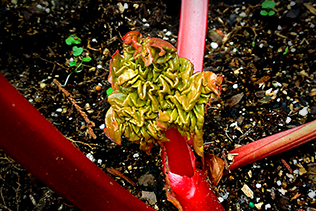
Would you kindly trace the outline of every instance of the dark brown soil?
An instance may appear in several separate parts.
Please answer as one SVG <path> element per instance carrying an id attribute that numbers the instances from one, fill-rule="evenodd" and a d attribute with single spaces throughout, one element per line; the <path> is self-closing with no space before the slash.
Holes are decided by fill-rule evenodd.
<path id="1" fill-rule="evenodd" d="M 139 184 L 134 187 L 121 178 L 110 174 L 115 180 L 139 198 L 144 190 L 154 192 L 158 201 L 150 206 L 158 210 L 176 210 L 172 204 L 167 201 L 164 190 L 164 179 L 161 168 L 160 147 L 155 145 L 150 156 L 139 150 L 138 146 L 124 140 L 120 147 L 106 138 L 103 132 L 104 116 L 109 106 L 105 91 L 111 86 L 107 81 L 110 57 L 117 49 L 121 49 L 121 37 L 129 31 L 138 30 L 145 36 L 163 38 L 176 46 L 179 23 L 180 5 L 178 0 L 171 4 L 166 1 L 87 1 L 57 0 L 53 1 L 5 0 L 0 2 L 0 72 L 59 130 L 77 147 L 85 154 L 93 156 L 95 164 L 107 173 L 107 167 L 114 167 L 137 184 L 142 175 L 152 174 L 156 182 L 148 186 Z M 204 69 L 224 76 L 223 89 L 220 99 L 213 102 L 207 113 L 204 128 L 204 139 L 207 145 L 206 151 L 214 151 L 217 156 L 232 149 L 238 144 L 242 145 L 267 136 L 314 120 L 316 112 L 316 81 L 315 60 L 316 38 L 315 1 L 311 1 L 310 7 L 305 5 L 309 1 L 298 0 L 294 1 L 278 0 L 275 9 L 275 16 L 260 16 L 261 5 L 210 3 L 209 8 L 208 36 L 206 44 Z M 316 210 L 314 169 L 315 161 L 315 140 L 311 142 L 286 152 L 243 167 L 225 176 L 214 190 L 223 203 L 226 210 L 251 210 L 252 203 L 264 210 Z M 2 151 L 0 151 L 0 210 L 78 210 L 39 181 Z M 64 88 L 71 93 L 73 97 L 96 125 L 93 129 L 97 139 L 90 139 L 84 120 L 53 82 L 56 78 L 62 85 L 73 69 L 65 63 L 71 58 L 71 47 L 65 44 L 65 39 L 74 33 L 82 39 L 82 45 L 92 58 L 81 73 L 73 73 Z M 254 193 L 253 199 L 246 196 L 241 189 L 246 183 Z M 291 174 L 283 163 L 282 159 L 287 162 L 293 171 Z M 100 92 L 95 89 L 96 85 L 102 86 Z M 219 44 L 215 49 L 214 43 Z"/>

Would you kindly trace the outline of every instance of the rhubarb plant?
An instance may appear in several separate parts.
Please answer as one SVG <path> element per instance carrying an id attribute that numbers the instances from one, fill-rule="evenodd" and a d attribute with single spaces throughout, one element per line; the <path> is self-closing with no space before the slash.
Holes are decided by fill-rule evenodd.
<path id="1" fill-rule="evenodd" d="M 205 106 L 209 104 L 211 98 L 216 98 L 220 95 L 222 78 L 211 72 L 200 72 L 193 74 L 193 65 L 189 60 L 179 57 L 175 48 L 169 43 L 161 39 L 148 37 L 144 38 L 138 31 L 132 31 L 123 36 L 123 55 L 118 51 L 113 55 L 110 64 L 110 72 L 108 80 L 112 85 L 113 92 L 108 97 L 108 102 L 112 105 L 106 114 L 105 121 L 106 126 L 103 132 L 114 142 L 121 144 L 121 136 L 123 135 L 130 141 L 139 144 L 141 149 L 149 154 L 153 144 L 158 143 L 163 147 L 162 154 L 166 176 L 166 187 L 168 199 L 172 202 L 181 210 L 196 210 L 200 208 L 209 210 L 211 207 L 218 210 L 224 210 L 222 206 L 217 202 L 217 198 L 210 187 L 203 172 L 196 170 L 194 162 L 195 158 L 187 142 L 191 142 L 195 151 L 198 155 L 203 156 L 203 138 L 202 129 L 204 122 Z"/>

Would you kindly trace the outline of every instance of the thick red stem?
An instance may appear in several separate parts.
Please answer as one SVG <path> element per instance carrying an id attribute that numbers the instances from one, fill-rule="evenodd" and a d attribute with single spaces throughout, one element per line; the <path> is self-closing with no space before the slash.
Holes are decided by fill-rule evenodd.
<path id="1" fill-rule="evenodd" d="M 208 9 L 208 0 L 181 0 L 181 9 L 180 20 L 177 49 L 179 57 L 189 59 L 194 65 L 194 73 L 198 72 L 203 70 L 203 65 L 205 45 L 206 33 L 207 29 Z"/>
<path id="2" fill-rule="evenodd" d="M 76 206 L 81 209 L 87 211 L 121 210 L 148 211 L 153 209 L 139 200 L 118 184 L 98 167 L 76 148 L 51 124 L 0 74 L 0 109 L 1 113 L 0 130 L 0 148 L 33 175 L 62 196 L 70 201 Z"/>
<path id="3" fill-rule="evenodd" d="M 235 169 L 248 164 L 256 161 L 260 159 L 280 153 L 288 150 L 310 141 L 316 138 L 316 119 L 315 121 L 293 128 L 264 138 L 232 150 L 228 153 L 234 154 L 238 154 L 234 156 L 234 163 L 228 168 L 231 170 Z"/>
<path id="4" fill-rule="evenodd" d="M 179 133 L 177 129 L 171 128 L 166 131 L 165 136 L 171 141 L 167 142 L 163 142 L 166 149 L 168 157 L 168 162 L 170 171 L 181 176 L 184 176 L 191 177 L 194 175 L 194 171 L 192 165 L 191 157 L 190 156 L 188 147 L 187 142 L 183 136 Z"/>

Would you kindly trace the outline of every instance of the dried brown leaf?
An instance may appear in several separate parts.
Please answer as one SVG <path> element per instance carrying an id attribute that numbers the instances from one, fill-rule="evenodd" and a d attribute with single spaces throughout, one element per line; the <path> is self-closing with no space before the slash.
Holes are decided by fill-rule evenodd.
<path id="1" fill-rule="evenodd" d="M 231 97 L 231 98 L 227 100 L 227 106 L 228 104 L 231 108 L 232 107 L 239 103 L 242 98 L 244 95 L 243 93 L 238 93 L 240 94 L 237 94 Z"/>
<path id="2" fill-rule="evenodd" d="M 205 164 L 208 171 L 209 169 L 209 176 L 211 180 L 214 185 L 217 185 L 221 179 L 222 178 L 225 165 L 225 163 L 222 159 L 218 157 L 213 154 L 207 153 L 205 153 Z"/>

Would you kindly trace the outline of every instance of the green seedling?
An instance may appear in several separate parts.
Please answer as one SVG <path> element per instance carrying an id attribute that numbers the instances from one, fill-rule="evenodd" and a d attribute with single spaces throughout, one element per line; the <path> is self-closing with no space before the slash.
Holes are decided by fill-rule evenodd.
<path id="1" fill-rule="evenodd" d="M 75 68 L 67 77 L 65 81 L 65 86 L 67 84 L 68 80 L 72 73 L 80 73 L 82 70 L 82 66 L 83 62 L 89 62 L 91 61 L 91 57 L 87 56 L 83 56 L 84 49 L 81 47 L 73 46 L 72 51 L 73 52 L 71 52 L 74 57 L 69 60 L 68 65 Z M 75 35 L 70 35 L 65 41 L 67 45 L 76 45 L 81 44 L 81 39 Z"/>
<path id="2" fill-rule="evenodd" d="M 283 55 L 286 55 L 287 54 L 289 49 L 288 46 L 285 48 L 285 52 L 284 50 Z"/>
<path id="3" fill-rule="evenodd" d="M 252 47 L 255 47 L 255 42 L 253 40 L 252 45 Z"/>
<path id="4" fill-rule="evenodd" d="M 107 96 L 108 96 L 113 92 L 113 88 L 111 87 L 107 89 L 106 92 Z"/>
<path id="5" fill-rule="evenodd" d="M 260 13 L 263 16 L 271 16 L 275 14 L 275 11 L 271 10 L 275 7 L 275 2 L 270 0 L 268 0 L 262 3 L 262 9 Z"/>

